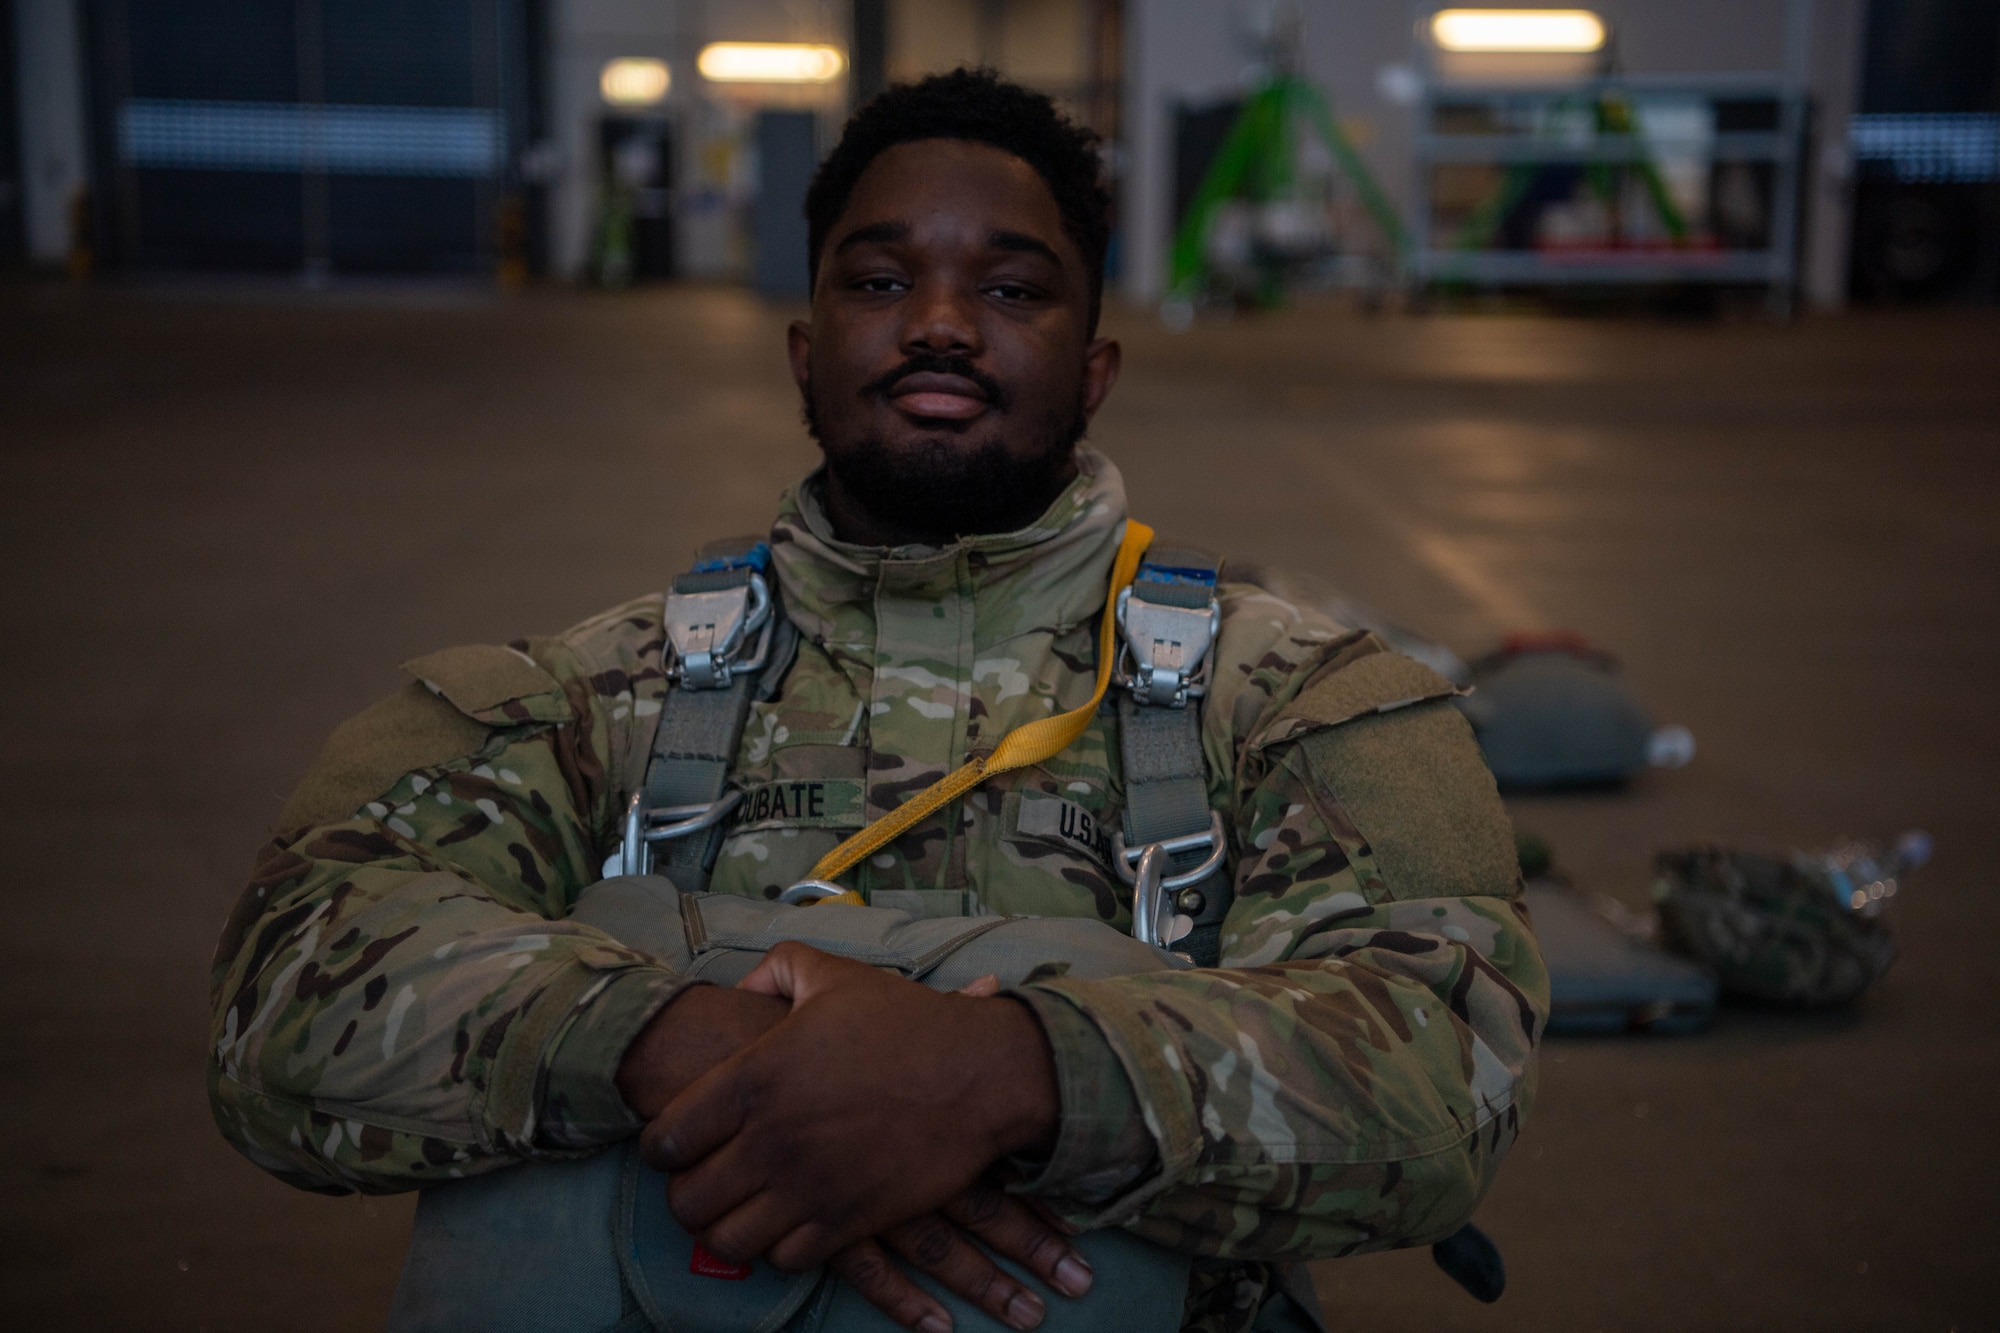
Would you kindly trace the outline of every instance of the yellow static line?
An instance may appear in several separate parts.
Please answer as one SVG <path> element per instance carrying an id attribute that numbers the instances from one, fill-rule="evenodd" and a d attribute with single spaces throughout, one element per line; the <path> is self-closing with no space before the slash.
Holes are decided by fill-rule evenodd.
<path id="1" fill-rule="evenodd" d="M 972 759 L 892 811 L 844 840 L 815 865 L 809 877 L 831 882 L 947 804 L 974 789 L 987 777 L 1039 763 L 1060 753 L 1084 733 L 1108 689 L 1115 659 L 1116 606 L 1119 593 L 1133 581 L 1142 556 L 1153 540 L 1153 529 L 1129 519 L 1115 560 L 1100 630 L 1099 659 L 1095 688 L 1088 702 L 1076 709 L 1016 727 L 989 755 Z M 852 890 L 820 902 L 861 904 L 858 893 Z"/>

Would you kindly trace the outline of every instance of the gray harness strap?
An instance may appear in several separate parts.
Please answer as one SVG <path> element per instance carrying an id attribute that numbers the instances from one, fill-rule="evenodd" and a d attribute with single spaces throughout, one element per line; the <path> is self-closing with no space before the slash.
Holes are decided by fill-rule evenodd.
<path id="1" fill-rule="evenodd" d="M 645 789 L 649 804 L 656 807 L 679 806 L 717 799 L 722 793 L 737 744 L 746 721 L 754 683 L 750 677 L 740 675 L 729 687 L 715 690 L 670 689 L 664 701 L 645 778 Z"/>
<path id="2" fill-rule="evenodd" d="M 624 873 L 660 873 L 690 892 L 704 890 L 734 801 L 725 793 L 753 697 L 770 698 L 796 650 L 797 635 L 764 581 L 769 550 L 759 537 L 714 541 L 701 549 L 695 569 L 676 578 L 666 601 L 668 689 L 656 727 L 643 783 L 634 797 L 619 869 Z"/>
<path id="3" fill-rule="evenodd" d="M 1113 677 L 1121 688 L 1117 714 L 1127 798 L 1121 833 L 1114 841 L 1117 868 L 1135 887 L 1134 934 L 1148 944 L 1173 945 L 1204 966 L 1219 960 L 1220 927 L 1232 900 L 1225 829 L 1209 805 L 1200 711 L 1220 616 L 1215 588 L 1221 561 L 1195 549 L 1155 546 L 1117 605 L 1121 643 Z M 730 791 L 730 774 L 753 698 L 775 697 L 798 641 L 764 580 L 769 549 L 757 538 L 734 538 L 704 546 L 695 569 L 676 578 L 666 603 L 668 685 L 643 782 L 628 811 L 624 846 L 606 867 L 606 875 L 660 873 L 688 892 L 704 891 L 737 793 Z"/>
<path id="4" fill-rule="evenodd" d="M 1190 922 L 1188 933 L 1172 941 L 1199 965 L 1212 966 L 1219 960 L 1221 923 L 1232 901 L 1225 831 L 1209 804 L 1207 766 L 1201 743 L 1200 699 L 1205 695 L 1213 640 L 1220 624 L 1216 587 L 1221 561 L 1194 549 L 1156 546 L 1148 551 L 1129 593 L 1120 603 L 1119 730 L 1126 796 L 1121 839 L 1117 842 L 1118 868 L 1135 880 L 1135 918 L 1146 908 L 1145 850 L 1159 846 L 1164 864 L 1150 868 L 1161 876 L 1170 911 Z"/>
<path id="5" fill-rule="evenodd" d="M 1119 699 L 1120 740 L 1126 788 L 1125 836 L 1129 845 L 1149 844 L 1204 830 L 1210 823 L 1206 767 L 1200 741 L 1200 713 L 1193 704 L 1179 709 L 1141 705 L 1129 693 Z M 1202 853 L 1192 850 L 1174 854 L 1171 860 L 1178 874 L 1201 862 Z"/>

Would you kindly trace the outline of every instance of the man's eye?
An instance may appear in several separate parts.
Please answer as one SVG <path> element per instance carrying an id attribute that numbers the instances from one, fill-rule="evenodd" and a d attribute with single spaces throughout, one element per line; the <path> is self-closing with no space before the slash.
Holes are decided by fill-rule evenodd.
<path id="1" fill-rule="evenodd" d="M 855 289 L 866 293 L 894 293 L 904 290 L 909 285 L 900 278 L 882 275 L 859 278 L 854 285 Z"/>
<path id="2" fill-rule="evenodd" d="M 1006 301 L 1026 301 L 1036 299 L 1039 294 L 1035 289 L 1016 283 L 997 283 L 988 287 L 988 293 Z"/>

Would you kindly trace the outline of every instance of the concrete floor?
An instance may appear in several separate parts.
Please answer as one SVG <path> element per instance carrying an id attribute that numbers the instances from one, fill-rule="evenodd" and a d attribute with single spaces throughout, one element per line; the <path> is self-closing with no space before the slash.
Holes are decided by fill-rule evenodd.
<path id="1" fill-rule="evenodd" d="M 1813 1017 L 1734 1007 L 1702 1038 L 1550 1042 L 1540 1109 L 1478 1218 L 1506 1250 L 1513 1287 L 1496 1307 L 1477 1307 L 1415 1251 L 1321 1266 L 1317 1275 L 1334 1330 L 1994 1328 L 2000 1295 L 1991 1236 L 2000 1066 L 1994 794 L 1999 785 L 2000 320 L 1965 313 L 1706 325 L 1504 317 L 1377 318 L 1320 311 L 1171 335 L 1118 315 L 1129 368 L 1096 433 L 1128 473 L 1136 512 L 1167 533 L 1321 574 L 1469 653 L 1519 626 L 1573 626 L 1616 650 L 1661 719 L 1689 724 L 1702 746 L 1694 765 L 1613 794 L 1515 801 L 1580 883 L 1640 903 L 1653 849 L 1706 835 L 1800 841 L 1927 826 L 1940 850 L 1895 911 L 1905 955 L 1888 980 L 1853 1011 Z M 0 839 L 0 1305 L 15 1329 L 344 1330 L 376 1327 L 395 1279 L 409 1204 L 297 1195 L 237 1159 L 210 1127 L 202 1084 L 207 956 L 253 850 L 328 729 L 395 683 L 395 662 L 433 647 L 557 629 L 630 594 L 662 587 L 703 538 L 762 526 L 778 491 L 813 463 L 780 362 L 784 313 L 720 290 L 537 296 L 506 303 L 442 293 L 305 300 L 17 289 L 0 292 L 0 544 L 4 544 Z"/>

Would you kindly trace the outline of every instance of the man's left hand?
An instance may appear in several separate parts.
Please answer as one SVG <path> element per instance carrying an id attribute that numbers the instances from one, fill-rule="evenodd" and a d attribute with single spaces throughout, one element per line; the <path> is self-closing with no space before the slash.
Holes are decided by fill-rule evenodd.
<path id="1" fill-rule="evenodd" d="M 641 1136 L 646 1161 L 670 1173 L 669 1202 L 675 1216 L 717 1256 L 740 1262 L 761 1256 L 783 1270 L 818 1265 L 851 1243 L 939 1209 L 970 1186 L 1000 1156 L 1048 1148 L 1060 1114 L 1053 1058 L 1037 1019 L 1017 1000 L 936 993 L 917 983 L 791 942 L 772 949 L 741 988 L 788 997 L 793 1009 L 783 1021 L 698 1080 L 655 1118 Z"/>

